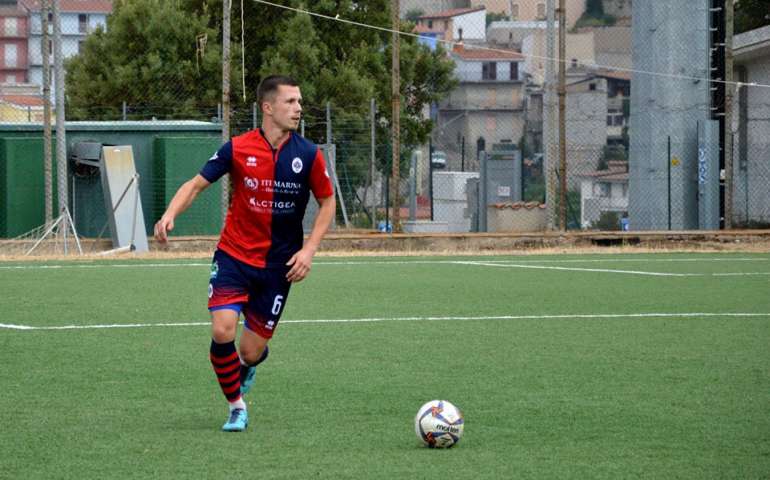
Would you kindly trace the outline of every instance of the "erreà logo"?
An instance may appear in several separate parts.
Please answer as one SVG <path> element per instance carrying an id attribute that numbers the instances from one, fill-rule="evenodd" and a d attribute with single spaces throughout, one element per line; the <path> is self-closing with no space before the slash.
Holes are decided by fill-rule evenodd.
<path id="1" fill-rule="evenodd" d="M 303 165 L 302 160 L 298 157 L 296 157 L 292 162 L 292 168 L 294 172 L 298 174 L 302 171 Z"/>
<path id="2" fill-rule="evenodd" d="M 257 191 L 258 189 L 258 184 L 259 182 L 257 178 L 254 178 L 244 177 L 244 182 L 247 189 L 253 192 Z"/>
<path id="3" fill-rule="evenodd" d="M 256 157 L 252 156 L 249 156 L 247 159 L 247 166 L 250 167 L 256 167 L 257 165 L 257 161 Z"/>

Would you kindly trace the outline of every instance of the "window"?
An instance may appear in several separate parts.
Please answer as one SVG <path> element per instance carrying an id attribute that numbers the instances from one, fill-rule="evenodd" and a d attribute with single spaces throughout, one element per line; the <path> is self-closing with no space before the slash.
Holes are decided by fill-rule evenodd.
<path id="1" fill-rule="evenodd" d="M 16 76 L 14 75 L 7 75 L 6 78 L 5 83 L 10 84 L 15 84 L 16 82 Z"/>
<path id="2" fill-rule="evenodd" d="M 428 23 L 428 28 L 431 29 L 433 28 L 433 24 L 432 20 L 429 20 Z"/>
<path id="3" fill-rule="evenodd" d="M 7 17 L 4 19 L 5 33 L 6 36 L 18 36 L 18 23 L 17 18 L 13 17 Z"/>
<path id="4" fill-rule="evenodd" d="M 519 78 L 519 72 L 518 70 L 519 66 L 519 62 L 510 62 L 510 80 L 518 80 Z"/>
<path id="5" fill-rule="evenodd" d="M 486 129 L 491 131 L 497 129 L 497 117 L 494 115 L 488 115 L 486 118 Z"/>
<path id="6" fill-rule="evenodd" d="M 482 62 L 482 80 L 496 80 L 497 77 L 496 72 L 496 62 Z"/>
<path id="7" fill-rule="evenodd" d="M 519 4 L 512 4 L 511 7 L 512 8 L 511 15 L 512 15 L 514 20 L 518 19 L 519 13 Z"/>
<path id="8" fill-rule="evenodd" d="M 575 58 L 574 57 L 571 61 L 571 68 L 577 68 L 578 66 L 578 60 Z"/>
<path id="9" fill-rule="evenodd" d="M 544 3 L 538 3 L 536 7 L 537 15 L 537 19 L 545 19 L 546 17 L 546 4 Z"/>
<path id="10" fill-rule="evenodd" d="M 608 182 L 600 182 L 596 184 L 595 195 L 598 197 L 609 197 L 611 193 L 611 184 Z"/>
<path id="11" fill-rule="evenodd" d="M 88 15 L 86 14 L 79 14 L 78 17 L 78 32 L 81 33 L 88 33 Z"/>
<path id="12" fill-rule="evenodd" d="M 463 38 L 463 30 L 462 28 L 458 28 L 458 34 L 459 40 L 462 40 Z"/>
<path id="13" fill-rule="evenodd" d="M 590 85 L 589 83 L 589 91 L 596 91 L 596 85 L 595 83 L 591 83 Z"/>
<path id="14" fill-rule="evenodd" d="M 49 25 L 52 24 L 53 20 L 53 15 L 51 11 L 49 11 L 48 14 L 48 21 Z"/>
<path id="15" fill-rule="evenodd" d="M 5 44 L 4 48 L 5 60 L 5 67 L 17 67 L 17 44 Z"/>
<path id="16" fill-rule="evenodd" d="M 624 126 L 626 124 L 622 109 L 612 108 L 614 109 L 608 109 L 607 118 L 607 126 Z"/>
<path id="17" fill-rule="evenodd" d="M 50 39 L 49 42 L 49 46 L 48 44 L 49 48 L 49 55 L 52 55 L 53 53 L 52 41 Z"/>
<path id="18" fill-rule="evenodd" d="M 444 21 L 444 28 L 446 31 L 449 27 L 449 23 L 448 21 Z"/>

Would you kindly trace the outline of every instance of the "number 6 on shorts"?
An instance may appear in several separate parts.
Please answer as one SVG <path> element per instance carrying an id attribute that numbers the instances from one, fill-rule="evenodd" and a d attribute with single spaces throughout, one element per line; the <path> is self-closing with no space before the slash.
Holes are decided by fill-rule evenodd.
<path id="1" fill-rule="evenodd" d="M 285 297 L 281 295 L 277 295 L 274 300 L 274 302 L 271 313 L 276 316 L 280 313 L 282 306 L 282 301 Z"/>

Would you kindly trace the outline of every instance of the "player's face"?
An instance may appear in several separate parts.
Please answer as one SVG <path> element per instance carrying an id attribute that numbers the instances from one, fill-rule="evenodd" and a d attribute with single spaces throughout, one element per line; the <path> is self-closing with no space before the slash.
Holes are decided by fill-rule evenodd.
<path id="1" fill-rule="evenodd" d="M 284 85 L 280 85 L 279 90 L 272 105 L 274 123 L 282 130 L 287 131 L 294 131 L 298 128 L 302 109 L 301 104 L 302 98 L 299 87 L 295 87 Z"/>

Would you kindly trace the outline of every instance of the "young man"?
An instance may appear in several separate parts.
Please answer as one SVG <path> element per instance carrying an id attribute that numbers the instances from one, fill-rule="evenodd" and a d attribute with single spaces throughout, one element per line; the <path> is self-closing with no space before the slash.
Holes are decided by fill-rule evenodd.
<path id="1" fill-rule="evenodd" d="M 255 367 L 268 357 L 268 345 L 285 306 L 291 284 L 303 280 L 311 269 L 311 261 L 335 214 L 335 199 L 323 157 L 318 147 L 295 133 L 300 120 L 302 98 L 296 80 L 282 76 L 270 76 L 262 80 L 258 90 L 258 98 L 263 114 L 262 128 L 234 138 L 221 147 L 198 174 L 179 189 L 163 216 L 155 225 L 154 234 L 160 244 L 168 243 L 167 233 L 173 229 L 175 218 L 189 207 L 200 193 L 226 173 L 230 173 L 234 187 L 232 201 L 212 263 L 208 296 L 212 325 L 211 361 L 223 392 L 230 405 L 230 416 L 223 427 L 224 431 L 244 431 L 249 423 L 243 396 L 254 381 Z M 311 190 L 320 207 L 307 242 L 303 245 L 302 221 Z M 241 311 L 245 318 L 239 344 L 240 357 L 235 345 L 237 324 Z"/>

